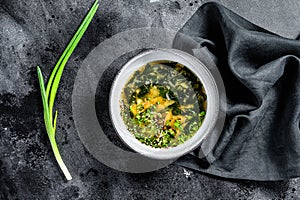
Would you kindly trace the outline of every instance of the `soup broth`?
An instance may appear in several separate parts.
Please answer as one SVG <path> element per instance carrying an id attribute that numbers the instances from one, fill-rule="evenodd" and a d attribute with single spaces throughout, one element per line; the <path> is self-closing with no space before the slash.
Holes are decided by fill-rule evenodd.
<path id="1" fill-rule="evenodd" d="M 196 133 L 202 124 L 206 114 L 206 109 L 207 99 L 205 90 L 200 80 L 186 67 L 179 63 L 170 61 L 157 61 L 149 63 L 136 70 L 128 80 L 122 91 L 120 103 L 121 109 L 121 115 L 128 130 L 141 142 L 155 148 L 161 148 L 174 147 L 186 141 Z"/>

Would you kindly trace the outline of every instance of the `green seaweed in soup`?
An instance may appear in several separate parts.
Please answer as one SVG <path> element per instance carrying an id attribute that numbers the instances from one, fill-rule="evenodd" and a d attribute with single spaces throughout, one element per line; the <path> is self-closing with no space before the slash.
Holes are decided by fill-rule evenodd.
<path id="1" fill-rule="evenodd" d="M 179 63 L 168 61 L 154 61 L 143 66 L 132 75 L 127 82 L 122 91 L 121 100 L 121 114 L 127 128 L 139 141 L 147 145 L 157 148 L 173 147 L 183 143 L 195 134 L 203 122 L 206 112 L 206 96 L 204 88 L 199 79 L 186 67 Z"/>

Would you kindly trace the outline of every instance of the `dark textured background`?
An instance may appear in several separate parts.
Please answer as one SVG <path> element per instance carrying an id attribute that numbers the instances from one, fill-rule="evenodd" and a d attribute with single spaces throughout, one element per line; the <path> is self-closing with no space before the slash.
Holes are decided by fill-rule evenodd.
<path id="1" fill-rule="evenodd" d="M 155 172 L 144 174 L 131 174 L 115 171 L 98 162 L 85 150 L 76 132 L 72 117 L 71 94 L 76 73 L 86 55 L 100 42 L 118 32 L 132 28 L 150 26 L 157 23 L 173 30 L 178 30 L 193 13 L 204 1 L 184 1 L 151 0 L 138 1 L 128 0 L 118 1 L 100 0 L 100 7 L 91 25 L 67 65 L 63 77 L 56 102 L 56 106 L 59 111 L 57 140 L 63 158 L 73 176 L 73 180 L 65 182 L 56 164 L 43 124 L 42 107 L 35 67 L 38 63 L 47 77 L 87 10 L 92 5 L 92 0 L 83 1 L 77 0 L 42 1 L 38 0 L 0 0 L 0 113 L 0 199 L 171 199 L 284 199 L 300 199 L 300 179 L 292 179 L 288 181 L 270 182 L 262 182 L 227 180 L 198 173 L 173 165 Z M 251 21 L 271 31 L 288 38 L 296 38 L 300 32 L 300 0 L 286 1 L 276 0 L 263 1 L 255 0 L 247 1 L 221 0 L 219 2 Z"/>

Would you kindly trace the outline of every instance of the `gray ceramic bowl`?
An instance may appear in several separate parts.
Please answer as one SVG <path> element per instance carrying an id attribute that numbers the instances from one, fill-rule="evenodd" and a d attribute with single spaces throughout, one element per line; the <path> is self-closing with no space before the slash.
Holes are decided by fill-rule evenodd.
<path id="1" fill-rule="evenodd" d="M 206 136 L 210 134 L 216 123 L 219 111 L 219 95 L 215 80 L 205 65 L 196 58 L 184 52 L 173 49 L 156 49 L 152 50 L 146 51 L 136 56 L 125 64 L 116 77 L 111 88 L 109 104 L 110 114 L 112 122 L 116 131 L 124 142 L 131 148 L 142 155 L 155 159 L 175 159 L 191 151 L 200 145 Z M 165 148 L 155 148 L 146 145 L 137 140 L 132 133 L 129 132 L 126 127 L 120 114 L 121 111 L 120 106 L 121 93 L 124 86 L 131 75 L 142 66 L 149 62 L 157 61 L 160 60 L 168 60 L 177 62 L 182 64 L 191 70 L 201 81 L 206 91 L 207 97 L 207 109 L 205 118 L 201 126 L 192 138 L 175 147 Z"/>

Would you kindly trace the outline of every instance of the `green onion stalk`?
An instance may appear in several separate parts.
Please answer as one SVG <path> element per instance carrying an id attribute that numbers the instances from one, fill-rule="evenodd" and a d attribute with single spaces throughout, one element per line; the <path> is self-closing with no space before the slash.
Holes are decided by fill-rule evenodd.
<path id="1" fill-rule="evenodd" d="M 58 113 L 57 109 L 55 112 L 54 119 L 53 118 L 53 108 L 54 102 L 57 92 L 58 87 L 60 82 L 63 70 L 70 57 L 84 34 L 93 18 L 94 15 L 99 7 L 98 0 L 96 0 L 76 32 L 56 64 L 52 72 L 45 88 L 43 75 L 39 66 L 37 66 L 37 71 L 40 88 L 42 98 L 44 115 L 44 120 L 46 129 L 54 155 L 56 159 L 58 164 L 61 169 L 67 180 L 71 180 L 72 176 L 64 163 L 59 151 L 55 138 L 56 130 L 56 124 Z"/>

